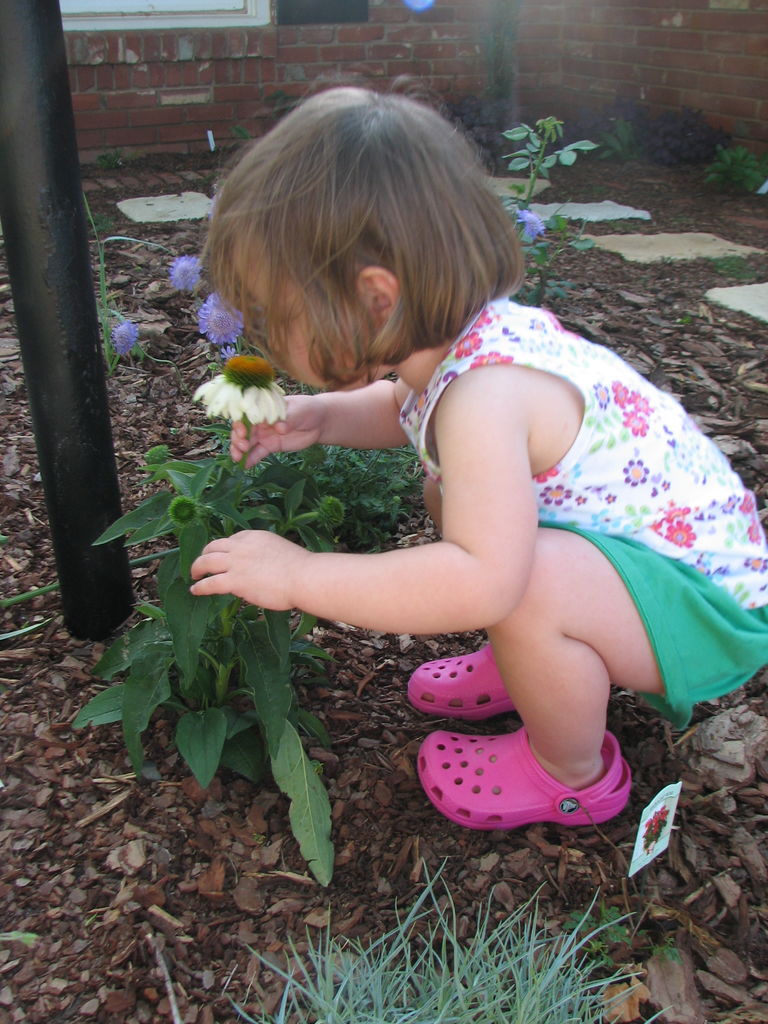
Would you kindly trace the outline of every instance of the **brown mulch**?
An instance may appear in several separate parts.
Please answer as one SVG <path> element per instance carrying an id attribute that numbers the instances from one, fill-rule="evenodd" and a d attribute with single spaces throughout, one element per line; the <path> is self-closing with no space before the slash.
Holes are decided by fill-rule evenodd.
<path id="1" fill-rule="evenodd" d="M 651 996 L 641 1015 L 672 1002 L 666 1021 L 757 1022 L 768 1015 L 768 876 L 765 670 L 740 692 L 697 709 L 693 727 L 680 736 L 629 694 L 616 694 L 608 716 L 635 774 L 632 801 L 623 815 L 592 832 L 540 825 L 505 834 L 465 831 L 441 818 L 424 797 L 414 771 L 414 755 L 430 724 L 404 700 L 405 682 L 419 662 L 476 645 L 478 637 L 382 636 L 323 622 L 315 640 L 333 656 L 326 683 L 302 693 L 302 702 L 322 719 L 332 737 L 331 750 L 315 750 L 332 800 L 336 870 L 327 890 L 310 878 L 289 829 L 286 802 L 271 783 L 259 789 L 224 771 L 204 793 L 187 774 L 172 745 L 172 722 L 155 720 L 147 735 L 147 753 L 159 777 L 134 780 L 117 726 L 74 732 L 69 723 L 99 684 L 90 672 L 104 644 L 76 640 L 63 629 L 55 591 L 2 610 L 0 633 L 50 618 L 40 631 L 0 644 L 3 764 L 0 803 L 0 929 L 36 932 L 36 944 L 0 943 L 0 1021 L 172 1021 L 175 1008 L 184 1022 L 235 1021 L 230 998 L 256 1011 L 275 1007 L 281 984 L 248 948 L 278 959 L 291 939 L 301 946 L 328 921 L 337 936 L 376 937 L 394 924 L 397 905 L 408 906 L 439 867 L 457 905 L 459 931 L 466 935 L 486 899 L 499 919 L 538 890 L 542 923 L 555 931 L 598 894 L 607 915 L 614 909 L 634 915 L 608 951 L 616 965 L 639 965 Z M 564 255 L 558 272 L 571 286 L 550 304 L 571 328 L 615 349 L 660 385 L 672 390 L 725 449 L 766 510 L 768 503 L 767 324 L 705 302 L 708 287 L 768 280 L 768 255 L 714 264 L 706 260 L 640 267 L 603 252 Z M 143 494 L 142 456 L 151 445 L 166 442 L 179 457 L 209 450 L 190 392 L 205 377 L 210 354 L 195 332 L 194 300 L 174 292 L 167 283 L 168 254 L 121 242 L 108 247 L 109 282 L 125 314 L 143 322 L 149 355 L 174 363 L 127 360 L 108 381 L 115 445 L 126 510 Z M 543 200 L 609 198 L 651 211 L 653 222 L 622 222 L 624 231 L 699 230 L 760 248 L 768 236 L 768 198 L 720 193 L 704 182 L 702 168 L 671 169 L 590 161 L 560 174 Z M 0 247 L 0 425 L 2 429 L 2 564 L 4 598 L 53 582 L 55 576 L 3 253 Z M 199 253 L 203 228 L 198 224 L 134 225 L 121 218 L 114 200 L 135 195 L 210 189 L 217 160 L 207 157 L 131 164 L 115 171 L 84 168 L 84 182 L 93 211 L 112 222 L 101 230 L 162 242 L 174 255 Z M 641 809 L 662 786 L 683 778 L 678 824 L 668 851 L 631 880 L 625 876 Z M 701 738 L 709 728 L 721 737 L 729 765 L 707 757 Z M 401 540 L 430 533 L 419 506 L 403 524 Z M 133 571 L 137 596 L 152 596 L 153 566 Z"/>

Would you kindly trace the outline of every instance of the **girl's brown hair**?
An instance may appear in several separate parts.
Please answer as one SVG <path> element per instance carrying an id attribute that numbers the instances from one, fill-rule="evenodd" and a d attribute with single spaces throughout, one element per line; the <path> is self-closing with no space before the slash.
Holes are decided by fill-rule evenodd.
<path id="1" fill-rule="evenodd" d="M 291 367 L 287 336 L 291 321 L 300 311 L 309 329 L 308 354 L 311 367 L 322 380 L 337 386 L 401 361 L 416 350 L 440 346 L 455 337 L 489 300 L 515 291 L 522 277 L 522 257 L 516 229 L 466 140 L 433 109 L 402 96 L 346 87 L 324 91 L 303 102 L 262 138 L 252 143 L 227 177 L 218 195 L 205 250 L 212 283 L 224 301 L 243 312 L 246 333 L 279 365 Z M 356 287 L 359 270 L 370 265 L 385 267 L 399 279 L 400 299 L 385 324 L 374 324 Z"/>

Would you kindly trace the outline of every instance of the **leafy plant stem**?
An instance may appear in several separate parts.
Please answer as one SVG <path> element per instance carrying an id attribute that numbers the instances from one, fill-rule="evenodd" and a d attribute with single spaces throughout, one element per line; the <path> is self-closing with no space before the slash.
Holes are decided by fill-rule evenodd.
<path id="1" fill-rule="evenodd" d="M 102 240 L 99 234 L 87 197 L 83 195 L 84 208 L 95 240 L 97 255 L 97 278 L 98 282 L 97 311 L 104 348 L 108 374 L 111 376 L 119 360 L 119 355 L 112 344 L 110 328 L 111 322 L 115 317 L 119 318 L 120 314 L 110 307 L 110 297 L 107 286 L 106 269 L 106 245 L 110 242 L 127 242 L 169 252 L 168 248 L 160 243 L 152 242 L 127 236 L 110 236 Z M 155 360 L 159 362 L 167 362 L 164 360 Z"/>
<path id="2" fill-rule="evenodd" d="M 0 599 L 0 609 L 5 609 L 59 589 L 61 583 L 57 581 L 52 583 L 9 598 Z M 130 560 L 129 565 L 133 567 L 140 566 L 179 552 L 178 546 L 163 551 L 137 557 Z"/>
<path id="3" fill-rule="evenodd" d="M 325 886 L 332 876 L 331 809 L 325 788 L 315 772 L 293 722 L 319 737 L 323 733 L 312 725 L 313 716 L 299 708 L 293 681 L 309 676 L 318 678 L 322 652 L 291 630 L 290 612 L 254 608 L 232 595 L 193 596 L 189 587 L 190 564 L 209 541 L 229 536 L 237 529 L 272 529 L 309 509 L 314 513 L 322 497 L 310 476 L 274 462 L 245 475 L 226 453 L 196 461 L 174 459 L 163 445 L 148 452 L 145 468 L 153 482 L 162 481 L 169 487 L 155 492 L 101 533 L 94 543 L 103 544 L 125 536 L 127 544 L 144 543 L 174 533 L 178 539 L 177 555 L 164 561 L 157 575 L 158 604 L 143 604 L 127 629 L 101 656 L 93 672 L 104 680 L 123 679 L 96 693 L 80 711 L 73 722 L 75 728 L 121 722 L 124 742 L 137 773 L 145 759 L 142 738 L 158 708 L 164 707 L 175 720 L 174 740 L 178 751 L 204 789 L 221 766 L 258 783 L 269 764 L 277 783 L 290 799 L 289 817 L 294 835 L 316 878 Z M 318 533 L 301 524 L 302 540 L 313 550 L 328 550 L 332 541 L 321 521 Z M 232 686 L 237 672 L 241 686 Z"/>
<path id="4" fill-rule="evenodd" d="M 110 332 L 110 316 L 106 278 L 105 245 L 100 238 L 93 215 L 86 197 L 84 196 L 84 204 L 86 212 L 96 244 L 97 256 L 98 291 L 97 312 L 104 346 L 108 372 L 111 376 L 117 362 L 117 356 L 111 343 Z"/>
<path id="5" fill-rule="evenodd" d="M 150 355 L 143 347 L 137 345 L 138 350 L 142 358 L 146 358 L 157 364 L 167 365 L 172 367 L 178 379 L 180 387 L 183 393 L 189 394 L 189 389 L 185 382 L 183 375 L 177 365 L 174 361 Z"/>
<path id="6" fill-rule="evenodd" d="M 217 675 L 215 683 L 215 693 L 217 706 L 224 703 L 229 690 L 229 683 L 233 665 L 232 663 L 224 663 L 218 665 Z"/>
<path id="7" fill-rule="evenodd" d="M 227 661 L 216 664 L 216 677 L 214 685 L 216 704 L 220 705 L 224 703 L 227 697 L 232 670 L 237 661 Z M 220 616 L 221 628 L 220 634 L 222 638 L 232 637 L 237 616 L 243 604 L 243 600 L 238 598 L 225 606 Z"/>

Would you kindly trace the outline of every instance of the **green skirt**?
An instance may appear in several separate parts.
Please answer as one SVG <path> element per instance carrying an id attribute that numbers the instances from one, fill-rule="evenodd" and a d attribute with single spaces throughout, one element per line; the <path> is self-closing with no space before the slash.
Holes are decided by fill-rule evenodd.
<path id="1" fill-rule="evenodd" d="M 768 606 L 752 609 L 742 608 L 726 590 L 692 567 L 664 556 L 633 540 L 547 523 L 544 528 L 566 529 L 585 538 L 597 547 L 617 570 L 634 601 L 647 631 L 665 687 L 665 696 L 642 693 L 643 698 L 680 729 L 690 721 L 693 706 L 700 701 L 716 699 L 739 688 L 768 663 Z"/>

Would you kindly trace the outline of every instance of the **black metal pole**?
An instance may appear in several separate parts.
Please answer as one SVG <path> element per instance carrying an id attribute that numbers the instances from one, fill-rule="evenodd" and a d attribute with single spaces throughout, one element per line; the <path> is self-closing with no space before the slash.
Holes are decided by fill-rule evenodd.
<path id="1" fill-rule="evenodd" d="M 127 554 L 120 542 L 93 548 L 92 542 L 121 512 L 101 348 L 61 16 L 58 0 L 0 0 L 0 210 L 26 383 L 67 628 L 76 636 L 101 640 L 127 617 L 132 606 L 132 593 Z"/>

